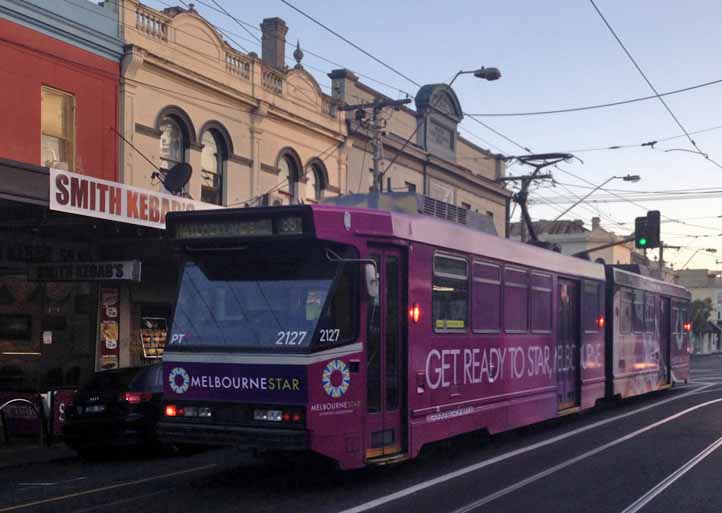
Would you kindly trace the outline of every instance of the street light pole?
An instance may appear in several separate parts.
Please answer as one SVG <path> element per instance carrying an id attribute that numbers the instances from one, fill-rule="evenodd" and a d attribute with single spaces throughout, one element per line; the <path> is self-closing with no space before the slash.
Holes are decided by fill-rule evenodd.
<path id="1" fill-rule="evenodd" d="M 608 183 L 615 179 L 621 179 L 625 181 L 632 182 L 638 182 L 641 178 L 637 175 L 628 175 L 624 176 L 613 176 L 608 179 L 593 189 L 565 210 L 552 221 L 555 222 L 565 215 L 570 211 Z"/>

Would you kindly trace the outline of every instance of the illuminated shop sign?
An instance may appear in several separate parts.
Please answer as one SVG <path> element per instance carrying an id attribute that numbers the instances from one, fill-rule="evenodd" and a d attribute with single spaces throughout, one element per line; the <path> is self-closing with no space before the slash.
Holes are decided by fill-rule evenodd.
<path id="1" fill-rule="evenodd" d="M 42 264 L 33 264 L 28 267 L 28 281 L 56 282 L 67 281 L 111 281 L 120 280 L 141 281 L 141 262 L 137 260 L 123 261 L 81 262 Z"/>
<path id="2" fill-rule="evenodd" d="M 67 171 L 50 168 L 50 209 L 97 218 L 164 229 L 167 212 L 216 209 L 221 208 L 220 206 L 125 185 L 115 182 L 95 178 Z"/>

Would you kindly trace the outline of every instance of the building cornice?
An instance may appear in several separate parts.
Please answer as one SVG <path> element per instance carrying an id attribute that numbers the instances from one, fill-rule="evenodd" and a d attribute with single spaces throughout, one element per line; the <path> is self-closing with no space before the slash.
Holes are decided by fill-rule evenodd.
<path id="1" fill-rule="evenodd" d="M 91 52 L 102 57 L 119 62 L 123 54 L 123 45 L 120 37 L 110 35 L 96 29 L 87 23 L 78 22 L 62 15 L 62 9 L 51 10 L 35 5 L 31 2 L 19 0 L 4 0 L 0 5 L 0 17 L 38 31 L 71 45 Z M 64 9 L 73 10 L 85 19 L 89 16 L 88 11 L 97 17 L 109 18 L 108 10 L 88 2 L 87 6 L 76 5 L 72 2 L 59 2 Z M 118 20 L 116 16 L 114 25 L 117 32 Z"/>

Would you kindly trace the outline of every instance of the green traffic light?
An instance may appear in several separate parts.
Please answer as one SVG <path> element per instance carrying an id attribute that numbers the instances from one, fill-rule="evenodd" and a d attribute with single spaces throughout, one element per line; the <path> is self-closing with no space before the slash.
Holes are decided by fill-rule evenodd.
<path id="1" fill-rule="evenodd" d="M 647 244 L 647 239 L 645 238 L 640 238 L 639 241 L 639 245 L 642 246 L 646 246 Z"/>

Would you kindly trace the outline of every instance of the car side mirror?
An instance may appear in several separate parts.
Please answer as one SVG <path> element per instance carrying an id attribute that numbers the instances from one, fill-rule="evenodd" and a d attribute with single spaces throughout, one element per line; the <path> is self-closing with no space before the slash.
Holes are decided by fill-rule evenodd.
<path id="1" fill-rule="evenodd" d="M 375 300 L 377 300 L 379 296 L 379 276 L 376 270 L 376 266 L 371 263 L 367 263 L 364 265 L 366 288 L 369 297 Z"/>

